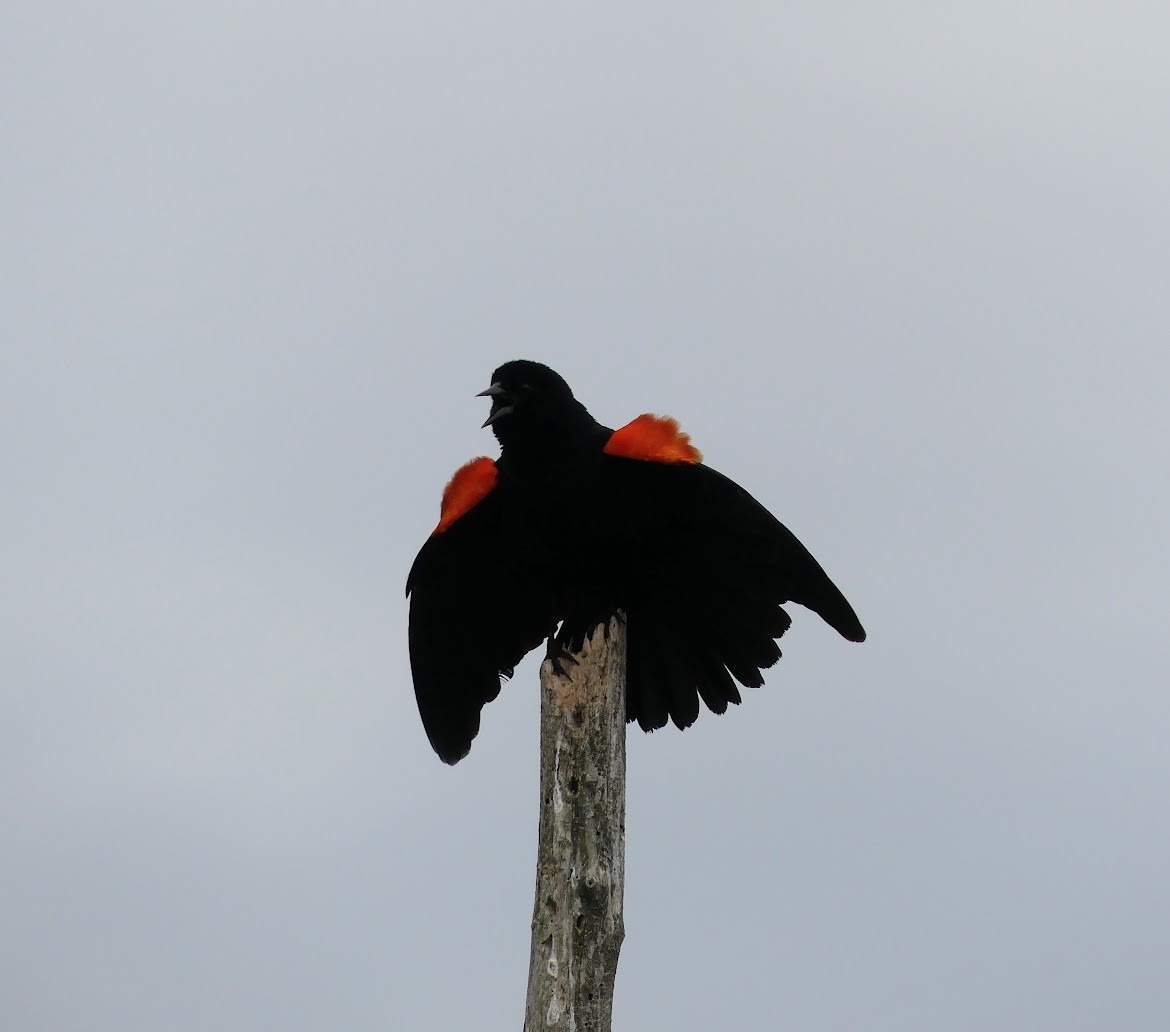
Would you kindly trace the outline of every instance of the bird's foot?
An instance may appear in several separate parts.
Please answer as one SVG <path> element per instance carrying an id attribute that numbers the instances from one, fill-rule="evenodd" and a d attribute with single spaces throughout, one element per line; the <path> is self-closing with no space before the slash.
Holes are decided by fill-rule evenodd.
<path id="1" fill-rule="evenodd" d="M 550 663 L 555 674 L 559 677 L 564 678 L 568 676 L 568 671 L 564 669 L 563 664 L 574 666 L 578 665 L 578 660 L 556 636 L 549 638 L 546 653 L 546 658 Z"/>

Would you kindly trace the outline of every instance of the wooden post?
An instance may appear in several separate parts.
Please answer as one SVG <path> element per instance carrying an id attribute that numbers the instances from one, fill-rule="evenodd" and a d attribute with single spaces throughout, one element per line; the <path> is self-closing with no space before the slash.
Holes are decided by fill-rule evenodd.
<path id="1" fill-rule="evenodd" d="M 537 875 L 524 1031 L 531 1032 L 610 1032 L 614 983 L 624 931 L 623 914 L 625 790 L 625 692 L 626 648 L 624 618 L 618 614 L 594 633 L 564 677 L 557 677 L 547 659 L 541 666 L 540 812 Z"/>

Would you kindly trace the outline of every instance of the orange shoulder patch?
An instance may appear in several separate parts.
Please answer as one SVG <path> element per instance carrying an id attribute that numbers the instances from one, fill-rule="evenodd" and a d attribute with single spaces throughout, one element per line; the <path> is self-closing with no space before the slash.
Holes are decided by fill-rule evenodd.
<path id="1" fill-rule="evenodd" d="M 644 414 L 613 433 L 603 450 L 606 454 L 647 461 L 670 463 L 697 463 L 702 461 L 702 454 L 690 441 L 689 435 L 680 430 L 678 422 L 674 418 Z"/>
<path id="2" fill-rule="evenodd" d="M 480 457 L 470 461 L 458 469 L 444 489 L 441 505 L 441 518 L 432 535 L 443 532 L 481 501 L 497 484 L 497 471 L 494 461 L 487 457 Z"/>

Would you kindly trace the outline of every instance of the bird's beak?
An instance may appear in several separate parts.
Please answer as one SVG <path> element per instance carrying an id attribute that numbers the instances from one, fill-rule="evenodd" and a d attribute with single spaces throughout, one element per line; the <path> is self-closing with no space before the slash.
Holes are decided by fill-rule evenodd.
<path id="1" fill-rule="evenodd" d="M 509 403 L 509 399 L 506 388 L 500 382 L 495 382 L 488 388 L 478 393 L 475 397 L 489 397 L 493 399 L 493 407 L 487 420 L 482 424 L 481 429 L 487 427 L 504 416 L 511 414 L 514 410 L 514 405 Z"/>

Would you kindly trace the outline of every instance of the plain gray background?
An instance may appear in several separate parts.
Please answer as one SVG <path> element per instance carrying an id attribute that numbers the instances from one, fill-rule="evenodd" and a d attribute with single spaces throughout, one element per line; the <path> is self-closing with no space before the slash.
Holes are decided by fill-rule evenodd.
<path id="1" fill-rule="evenodd" d="M 0 689 L 0 1021 L 12 1032 L 518 1029 L 523 1008 L 536 834 L 537 662 L 530 658 L 490 709 L 469 760 L 449 770 L 431 754 L 415 712 L 405 646 L 404 577 L 456 465 L 494 449 L 477 392 L 502 360 L 534 357 L 560 370 L 601 421 L 618 426 L 644 410 L 675 414 L 712 464 L 744 484 L 808 543 L 859 610 L 871 640 L 853 647 L 801 610 L 768 683 L 727 716 L 629 741 L 627 928 L 615 1004 L 616 1029 L 989 1030 L 1163 1030 L 1170 1026 L 1168 593 L 1170 312 L 1170 13 L 1159 3 L 806 4 L 260 3 L 60 5 L 13 0 L 2 15 L 3 290 L 0 386 L 3 572 Z"/>

